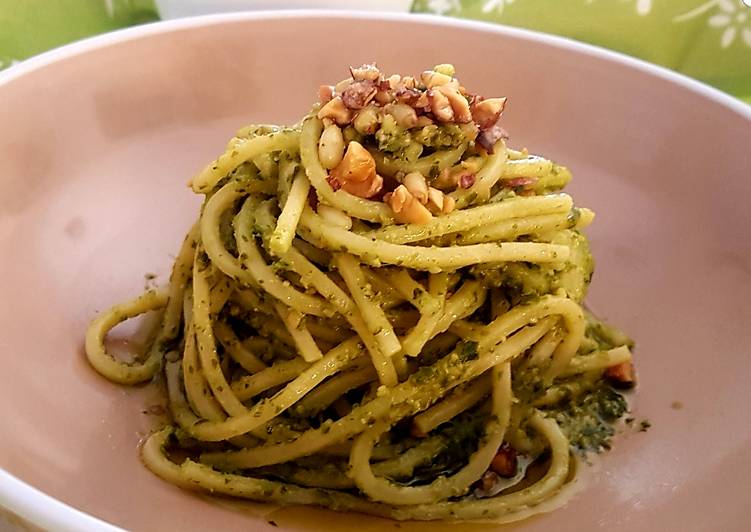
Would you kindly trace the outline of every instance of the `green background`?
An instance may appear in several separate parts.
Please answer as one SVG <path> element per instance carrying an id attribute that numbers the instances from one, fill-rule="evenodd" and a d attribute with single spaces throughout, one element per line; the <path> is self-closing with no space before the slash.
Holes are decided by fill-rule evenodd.
<path id="1" fill-rule="evenodd" d="M 415 0 L 411 11 L 501 23 L 561 35 L 626 53 L 670 68 L 715 86 L 751 103 L 751 9 L 738 0 Z M 54 47 L 88 36 L 159 19 L 159 14 L 153 0 L 0 0 L 0 68 Z"/>
<path id="2" fill-rule="evenodd" d="M 12 63 L 64 44 L 93 35 L 159 19 L 158 12 L 152 0 L 0 0 L 0 68 L 8 66 Z"/>

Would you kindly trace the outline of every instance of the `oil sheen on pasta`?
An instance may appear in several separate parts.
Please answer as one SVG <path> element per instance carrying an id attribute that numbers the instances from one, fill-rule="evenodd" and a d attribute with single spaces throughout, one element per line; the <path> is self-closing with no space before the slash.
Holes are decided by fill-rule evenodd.
<path id="1" fill-rule="evenodd" d="M 572 453 L 609 449 L 614 424 L 628 408 L 613 386 L 633 386 L 630 340 L 617 330 L 596 320 L 582 305 L 594 267 L 583 230 L 595 216 L 561 191 L 572 177 L 564 166 L 508 146 L 502 119 L 506 98 L 484 98 L 462 87 L 451 65 L 439 65 L 416 76 L 384 75 L 375 65 L 362 65 L 335 86 L 322 86 L 312 112 L 292 127 L 259 125 L 242 128 L 229 142 L 226 151 L 191 180 L 192 191 L 205 196 L 196 224 L 187 233 L 166 288 L 148 291 L 97 316 L 86 334 L 86 352 L 93 367 L 113 382 L 135 384 L 164 377 L 172 423 L 151 435 L 140 450 L 146 467 L 165 480 L 185 488 L 280 504 L 307 504 L 404 520 L 511 520 L 527 516 L 564 489 L 574 472 Z M 119 323 L 151 310 L 162 315 L 146 350 L 127 363 L 106 353 L 105 336 Z"/>

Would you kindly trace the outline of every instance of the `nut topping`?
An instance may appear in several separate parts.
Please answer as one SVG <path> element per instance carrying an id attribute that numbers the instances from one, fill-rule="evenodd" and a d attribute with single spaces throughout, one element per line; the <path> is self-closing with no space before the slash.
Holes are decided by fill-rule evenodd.
<path id="1" fill-rule="evenodd" d="M 440 190 L 430 187 L 428 190 L 428 200 L 427 204 L 430 211 L 434 213 L 438 213 L 442 212 L 444 204 L 444 194 Z"/>
<path id="2" fill-rule="evenodd" d="M 470 146 L 469 154 L 492 153 L 495 145 L 508 136 L 501 124 L 501 116 L 506 104 L 506 98 L 485 99 L 479 95 L 468 93 L 455 76 L 455 68 L 449 64 L 442 64 L 421 73 L 418 80 L 411 76 L 383 75 L 374 63 L 350 68 L 351 77 L 341 81 L 334 86 L 321 85 L 318 95 L 321 107 L 317 114 L 327 128 L 331 123 L 340 126 L 345 140 L 357 140 L 368 143 L 375 142 L 384 145 L 385 139 L 372 140 L 367 137 L 377 133 L 386 115 L 391 115 L 401 130 L 387 132 L 390 136 L 406 134 L 405 138 L 394 138 L 386 152 L 407 145 L 420 149 L 420 138 L 409 140 L 407 130 L 433 125 L 454 124 L 460 126 L 459 133 L 450 132 L 446 137 L 452 144 L 457 137 Z M 450 175 L 444 172 L 432 181 L 435 188 L 448 191 L 450 186 L 468 188 L 472 186 L 475 171 L 455 176 L 453 169 Z M 418 149 L 409 153 L 419 153 Z"/>
<path id="3" fill-rule="evenodd" d="M 352 120 L 352 113 L 345 105 L 341 97 L 335 96 L 319 110 L 317 115 L 319 119 L 331 118 L 336 124 L 342 126 L 346 125 Z"/>
<path id="4" fill-rule="evenodd" d="M 337 166 L 342 160 L 344 152 L 344 141 L 341 129 L 336 124 L 331 124 L 326 126 L 319 140 L 318 152 L 321 163 L 326 169 L 331 169 Z"/>
<path id="5" fill-rule="evenodd" d="M 428 186 L 424 177 L 418 172 L 411 172 L 404 177 L 403 184 L 407 189 L 420 203 L 425 204 L 428 200 Z"/>
<path id="6" fill-rule="evenodd" d="M 350 67 L 350 72 L 353 79 L 359 81 L 365 80 L 374 82 L 380 79 L 381 73 L 375 64 L 365 64 L 357 68 Z"/>
<path id="7" fill-rule="evenodd" d="M 364 108 L 373 98 L 376 94 L 377 90 L 375 83 L 370 80 L 358 80 L 350 84 L 342 93 L 341 98 L 343 101 L 344 105 L 350 109 L 357 110 Z"/>
<path id="8" fill-rule="evenodd" d="M 417 126 L 418 118 L 416 112 L 411 106 L 403 103 L 396 103 L 394 104 L 390 104 L 384 107 L 385 112 L 393 116 L 398 125 L 406 129 L 407 129 Z"/>
<path id="9" fill-rule="evenodd" d="M 429 89 L 448 84 L 452 82 L 452 77 L 432 70 L 428 70 L 423 72 L 420 77 L 423 84 Z"/>
<path id="10" fill-rule="evenodd" d="M 489 153 L 493 153 L 494 146 L 499 140 L 508 138 L 508 134 L 500 123 L 500 117 L 497 122 L 490 128 L 481 131 L 477 138 L 477 143 Z"/>
<path id="11" fill-rule="evenodd" d="M 473 119 L 467 99 L 459 93 L 458 89 L 448 86 L 443 86 L 437 89 L 447 97 L 453 112 L 455 121 L 458 123 L 469 123 Z"/>
<path id="12" fill-rule="evenodd" d="M 373 134 L 378 129 L 379 123 L 379 114 L 377 107 L 371 104 L 358 112 L 354 119 L 353 124 L 356 131 L 362 134 Z"/>
<path id="13" fill-rule="evenodd" d="M 379 193 L 383 185 L 383 178 L 376 174 L 375 161 L 368 151 L 356 141 L 351 141 L 348 145 L 342 161 L 330 171 L 330 185 L 332 180 L 349 193 L 364 198 L 370 198 Z M 336 187 L 332 183 L 332 188 Z"/>
<path id="14" fill-rule="evenodd" d="M 487 129 L 492 127 L 497 122 L 505 107 L 507 98 L 492 98 L 473 103 L 471 110 L 472 117 L 481 129 Z"/>
<path id="15" fill-rule="evenodd" d="M 407 223 L 424 224 L 429 222 L 432 218 L 431 214 L 409 191 L 404 185 L 400 185 L 391 193 L 387 193 L 384 197 L 384 202 L 388 204 L 393 210 L 396 221 L 400 223 Z"/>
<path id="16" fill-rule="evenodd" d="M 433 114 L 439 122 L 451 122 L 454 118 L 454 112 L 451 103 L 446 95 L 439 90 L 429 89 L 426 94 L 430 105 L 430 108 Z"/>
<path id="17" fill-rule="evenodd" d="M 334 87 L 330 85 L 321 85 L 319 88 L 319 101 L 323 106 L 330 101 L 333 97 Z"/>
<path id="18" fill-rule="evenodd" d="M 458 186 L 464 189 L 467 189 L 473 186 L 476 180 L 475 174 L 467 170 L 458 173 Z"/>

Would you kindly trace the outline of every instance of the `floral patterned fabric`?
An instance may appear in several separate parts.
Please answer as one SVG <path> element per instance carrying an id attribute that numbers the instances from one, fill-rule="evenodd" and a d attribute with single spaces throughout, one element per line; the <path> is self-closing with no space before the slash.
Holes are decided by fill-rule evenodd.
<path id="1" fill-rule="evenodd" d="M 751 103 L 751 0 L 413 0 L 412 11 L 499 23 L 561 35 L 615 50 L 665 66 L 710 84 Z M 50 48 L 84 37 L 148 21 L 159 20 L 158 0 L 0 0 L 0 69 Z M 239 8 L 253 8 L 255 0 L 236 0 L 232 3 Z M 213 0 L 205 0 L 205 13 L 217 8 Z M 311 7 L 326 7 L 326 1 L 311 2 Z M 189 4 L 195 7 L 199 2 L 194 0 Z"/>
<path id="2" fill-rule="evenodd" d="M 662 65 L 715 86 L 751 103 L 751 0 L 415 0 L 412 8 L 413 12 L 431 13 L 506 24 L 564 36 L 615 50 Z"/>

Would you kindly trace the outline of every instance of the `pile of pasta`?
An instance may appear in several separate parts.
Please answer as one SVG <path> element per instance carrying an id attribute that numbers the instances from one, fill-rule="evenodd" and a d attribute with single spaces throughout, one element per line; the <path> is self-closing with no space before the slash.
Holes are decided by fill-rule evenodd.
<path id="1" fill-rule="evenodd" d="M 574 207 L 571 197 L 560 191 L 570 179 L 569 170 L 541 157 L 509 148 L 501 122 L 506 100 L 470 94 L 459 82 L 451 65 L 440 65 L 416 77 L 382 74 L 375 65 L 362 65 L 336 86 L 322 86 L 313 111 L 294 127 L 248 126 L 231 139 L 224 153 L 191 180 L 190 187 L 206 199 L 179 252 L 167 287 L 150 290 L 97 316 L 86 334 L 86 351 L 93 368 L 112 381 L 129 385 L 164 378 L 172 422 L 146 439 L 141 451 L 144 464 L 162 479 L 185 488 L 273 503 L 314 505 L 399 519 L 514 519 L 557 494 L 574 474 L 569 440 L 551 411 L 599 386 L 608 373 L 632 379 L 628 340 L 603 342 L 581 304 L 592 273 L 592 262 L 582 229 L 594 219 L 591 211 Z M 146 350 L 127 362 L 106 352 L 105 337 L 119 323 L 152 310 L 160 314 Z M 529 463 L 542 468 L 533 480 L 526 472 Z"/>

